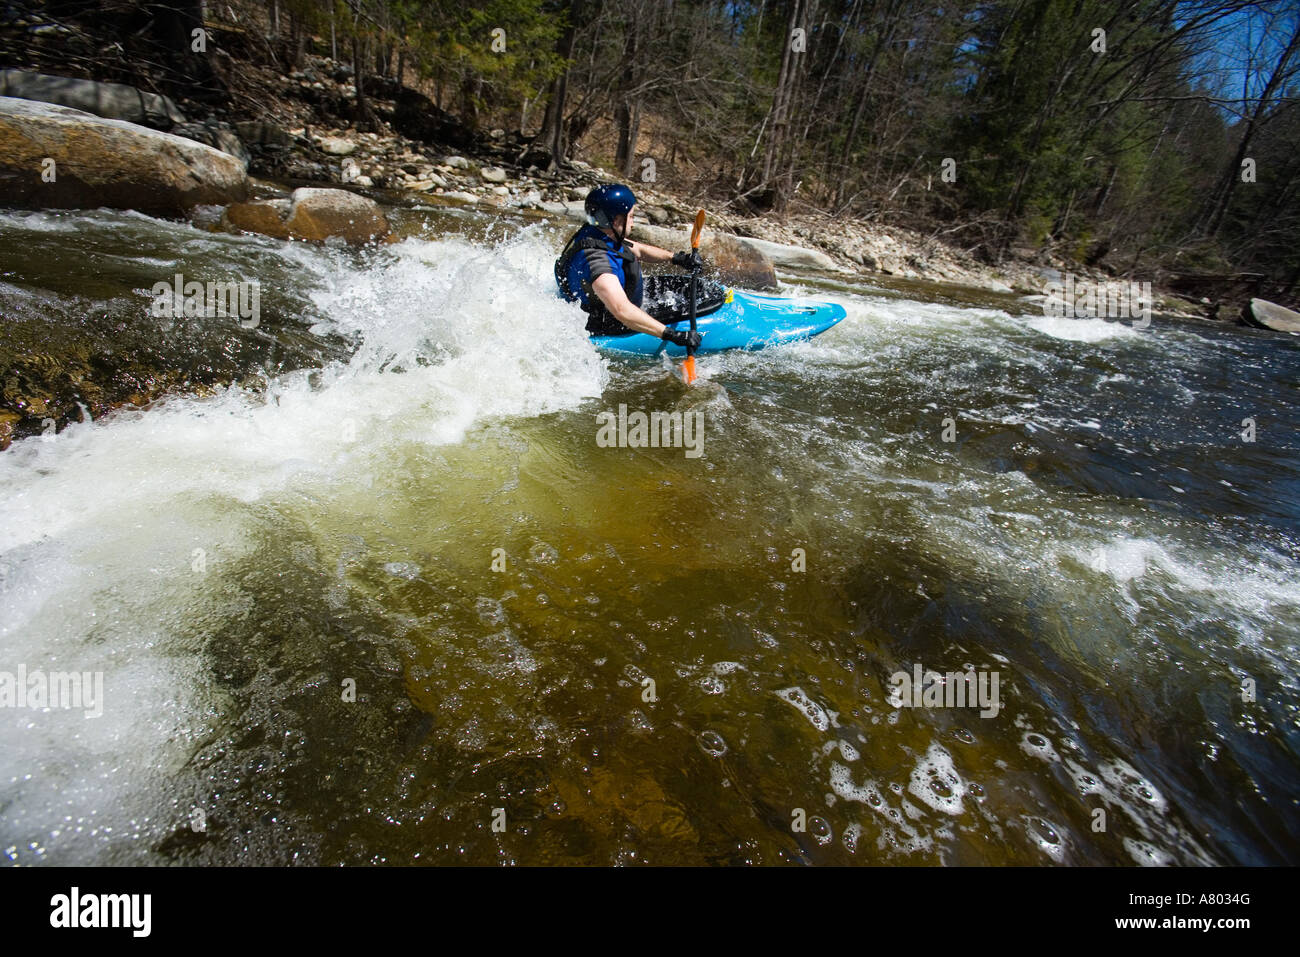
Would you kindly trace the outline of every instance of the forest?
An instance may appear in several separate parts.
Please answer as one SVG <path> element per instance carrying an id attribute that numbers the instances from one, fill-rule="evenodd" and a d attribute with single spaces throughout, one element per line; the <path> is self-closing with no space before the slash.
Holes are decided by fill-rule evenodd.
<path id="1" fill-rule="evenodd" d="M 234 102 L 241 65 L 237 58 L 195 57 L 184 41 L 199 24 L 247 37 L 242 53 L 292 71 L 310 51 L 353 67 L 356 127 L 374 124 L 365 90 L 390 85 L 418 90 L 470 131 L 508 130 L 528 158 L 555 171 L 578 156 L 621 175 L 753 214 L 815 209 L 831 217 L 917 228 L 991 262 L 1043 251 L 1118 273 L 1260 274 L 1279 295 L 1290 294 L 1300 276 L 1300 50 L 1300 6 L 1269 0 L 763 0 L 753 1 L 605 0 L 287 0 L 166 4 L 55 0 L 26 5 L 90 31 L 102 44 L 85 54 L 86 72 L 252 114 L 258 104 Z M 25 6 L 10 2 L 11 19 Z"/>

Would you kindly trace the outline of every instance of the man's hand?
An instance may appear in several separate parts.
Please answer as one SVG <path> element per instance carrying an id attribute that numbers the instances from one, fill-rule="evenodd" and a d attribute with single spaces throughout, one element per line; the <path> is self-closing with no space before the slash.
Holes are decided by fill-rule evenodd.
<path id="1" fill-rule="evenodd" d="M 686 349 L 690 352 L 694 352 L 701 343 L 701 334 L 697 331 L 682 330 L 666 326 L 661 337 L 663 340 Z"/>
<path id="2" fill-rule="evenodd" d="M 694 270 L 702 269 L 705 265 L 697 250 L 676 252 L 672 257 L 672 264 L 680 268 Z"/>

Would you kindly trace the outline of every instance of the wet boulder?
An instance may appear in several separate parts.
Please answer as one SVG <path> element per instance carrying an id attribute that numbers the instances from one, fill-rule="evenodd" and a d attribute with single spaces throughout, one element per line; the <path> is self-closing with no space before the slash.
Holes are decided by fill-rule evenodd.
<path id="1" fill-rule="evenodd" d="M 301 188 L 294 191 L 289 199 L 261 200 L 231 205 L 226 211 L 225 218 L 227 224 L 239 229 L 283 239 L 319 241 L 334 237 L 340 238 L 353 245 L 361 245 L 390 237 L 391 228 L 381 208 L 373 200 L 345 190 L 325 188 Z"/>
<path id="2" fill-rule="evenodd" d="M 5 450 L 11 443 L 15 435 L 15 428 L 21 421 L 22 416 L 5 410 L 0 410 L 0 451 Z"/>
<path id="3" fill-rule="evenodd" d="M 293 205 L 289 199 L 268 199 L 233 204 L 225 210 L 224 224 L 246 232 L 256 233 L 286 240 L 291 238 L 287 222 Z"/>
<path id="4" fill-rule="evenodd" d="M 107 119 L 67 107 L 21 99 L 0 97 L 0 203 L 21 208 L 124 208 L 156 215 L 181 215 L 198 204 L 225 205 L 245 198 L 248 186 L 245 163 L 234 156 L 195 141 L 123 121 Z"/>
<path id="5" fill-rule="evenodd" d="M 700 252 L 708 265 L 708 272 L 725 284 L 755 290 L 775 290 L 778 286 L 774 265 L 767 255 L 748 240 L 726 233 L 717 232 L 706 228 L 702 236 Z M 690 229 L 676 230 L 634 222 L 633 237 L 673 252 L 688 249 L 690 244 Z"/>
<path id="6" fill-rule="evenodd" d="M 701 243 L 700 252 L 720 280 L 727 284 L 755 290 L 777 290 L 778 283 L 773 263 L 764 253 L 746 239 L 723 233 L 707 233 Z M 689 247 L 689 235 L 681 245 L 683 249 Z"/>

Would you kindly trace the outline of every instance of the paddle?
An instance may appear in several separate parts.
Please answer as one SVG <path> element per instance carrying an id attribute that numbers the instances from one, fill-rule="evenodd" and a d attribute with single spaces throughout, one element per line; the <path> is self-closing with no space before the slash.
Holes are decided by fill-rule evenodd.
<path id="1" fill-rule="evenodd" d="M 699 269 L 695 266 L 692 270 L 689 298 L 689 314 L 690 330 L 693 334 L 696 330 L 697 292 L 697 281 Z M 692 250 L 697 253 L 700 245 L 700 237 L 704 224 L 706 216 L 705 210 L 701 209 L 697 212 L 691 239 Z M 692 384 L 696 378 L 694 354 L 694 348 L 690 346 L 683 367 L 683 379 L 688 384 Z"/>

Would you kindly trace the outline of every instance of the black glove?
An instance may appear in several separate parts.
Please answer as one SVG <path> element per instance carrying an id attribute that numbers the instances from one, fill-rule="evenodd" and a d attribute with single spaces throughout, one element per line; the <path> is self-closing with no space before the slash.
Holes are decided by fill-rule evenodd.
<path id="1" fill-rule="evenodd" d="M 676 252 L 671 259 L 673 265 L 683 269 L 698 270 L 704 268 L 704 262 L 697 250 Z"/>
<path id="2" fill-rule="evenodd" d="M 686 349 L 690 352 L 694 352 L 701 343 L 701 335 L 696 331 L 666 327 L 661 337 L 663 340 Z"/>

